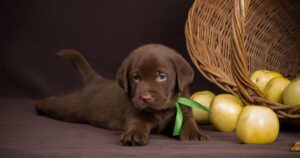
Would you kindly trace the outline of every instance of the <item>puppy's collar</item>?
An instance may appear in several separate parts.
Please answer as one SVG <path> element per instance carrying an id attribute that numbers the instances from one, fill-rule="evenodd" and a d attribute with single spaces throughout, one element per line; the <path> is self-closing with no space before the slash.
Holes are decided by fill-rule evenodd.
<path id="1" fill-rule="evenodd" d="M 180 92 L 178 95 L 178 98 L 176 102 L 176 115 L 175 124 L 173 132 L 173 136 L 179 136 L 182 127 L 183 119 L 183 115 L 182 111 L 180 107 L 180 105 L 187 106 L 193 108 L 197 108 L 207 112 L 210 112 L 210 110 L 206 107 L 199 103 L 187 98 L 181 97 L 180 96 Z"/>

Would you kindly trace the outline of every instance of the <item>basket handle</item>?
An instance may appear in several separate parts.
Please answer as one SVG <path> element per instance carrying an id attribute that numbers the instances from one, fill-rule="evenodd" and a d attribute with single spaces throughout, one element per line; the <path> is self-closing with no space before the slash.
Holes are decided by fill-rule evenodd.
<path id="1" fill-rule="evenodd" d="M 255 84 L 250 80 L 247 59 L 246 55 L 245 40 L 245 21 L 247 10 L 249 6 L 250 2 L 250 0 L 235 0 L 235 4 L 234 5 L 235 7 L 233 16 L 232 21 L 232 34 L 231 45 L 232 49 L 231 62 L 233 73 L 233 77 L 239 90 L 240 96 L 244 101 L 251 104 L 255 104 L 254 96 L 264 97 L 263 96 L 263 95 Z"/>

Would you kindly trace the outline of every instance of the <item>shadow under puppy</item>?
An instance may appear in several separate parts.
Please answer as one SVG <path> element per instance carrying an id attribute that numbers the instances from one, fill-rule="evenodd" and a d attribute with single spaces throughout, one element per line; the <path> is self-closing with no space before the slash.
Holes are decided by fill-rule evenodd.
<path id="1" fill-rule="evenodd" d="M 114 130 L 125 130 L 121 137 L 121 142 L 125 145 L 147 145 L 150 132 L 158 133 L 165 129 L 172 130 L 174 126 L 176 111 L 175 105 L 179 94 L 183 97 L 189 97 L 188 85 L 192 82 L 194 76 L 194 72 L 188 63 L 178 54 L 173 50 L 165 46 L 157 44 L 149 44 L 140 47 L 133 51 L 123 62 L 117 73 L 116 81 L 105 79 L 95 72 L 81 54 L 74 50 L 61 50 L 58 55 L 68 59 L 80 73 L 82 77 L 83 83 L 82 87 L 72 93 L 61 96 L 50 97 L 39 101 L 36 104 L 37 112 L 60 120 L 72 122 L 87 123 L 99 127 Z M 198 128 L 192 116 L 191 109 L 185 106 L 181 106 L 183 113 L 183 123 L 179 138 L 182 140 L 207 140 L 208 136 L 202 133 Z"/>

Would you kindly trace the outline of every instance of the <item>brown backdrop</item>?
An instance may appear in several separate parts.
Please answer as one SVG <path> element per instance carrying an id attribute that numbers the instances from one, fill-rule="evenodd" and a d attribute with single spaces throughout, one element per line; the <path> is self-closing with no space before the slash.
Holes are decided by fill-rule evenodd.
<path id="1" fill-rule="evenodd" d="M 81 1 L 77 0 L 28 0 L 24 1 L 10 0 L 0 2 L 1 20 L 0 30 L 1 34 L 0 39 L 1 43 L 0 52 L 0 70 L 1 74 L 0 81 L 0 95 L 5 96 L 24 97 L 37 98 L 49 95 L 60 94 L 70 91 L 76 88 L 80 85 L 78 73 L 73 70 L 70 64 L 54 55 L 58 50 L 66 48 L 77 49 L 86 57 L 94 68 L 102 75 L 109 78 L 113 78 L 120 64 L 130 51 L 143 44 L 150 43 L 162 43 L 175 49 L 181 53 L 192 64 L 188 56 L 185 44 L 184 27 L 187 14 L 189 8 L 192 4 L 192 0 L 88 0 Z M 212 84 L 206 80 L 196 71 L 196 76 L 195 81 L 192 86 L 192 91 L 209 89 L 218 92 L 219 90 Z"/>

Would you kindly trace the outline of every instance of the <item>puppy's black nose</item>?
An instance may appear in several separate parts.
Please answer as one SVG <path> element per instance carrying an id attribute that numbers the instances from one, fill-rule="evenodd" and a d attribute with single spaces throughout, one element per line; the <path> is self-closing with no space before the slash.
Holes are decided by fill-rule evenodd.
<path id="1" fill-rule="evenodd" d="M 153 102 L 154 100 L 154 96 L 150 93 L 145 93 L 141 95 L 141 99 L 146 102 L 149 103 Z"/>

